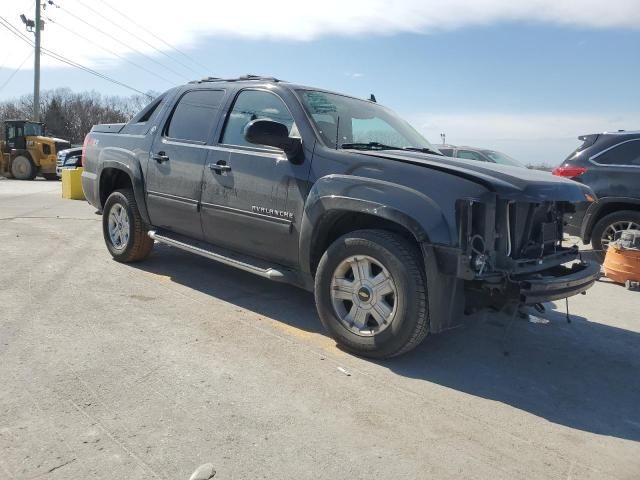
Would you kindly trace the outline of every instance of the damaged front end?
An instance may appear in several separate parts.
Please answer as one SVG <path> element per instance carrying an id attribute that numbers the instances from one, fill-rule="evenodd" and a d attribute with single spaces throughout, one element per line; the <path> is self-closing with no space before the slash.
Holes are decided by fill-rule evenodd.
<path id="1" fill-rule="evenodd" d="M 458 242 L 461 254 L 457 256 L 456 275 L 465 281 L 465 302 L 468 309 L 490 306 L 500 308 L 509 303 L 534 304 L 568 297 L 587 291 L 600 276 L 599 263 L 583 261 L 577 246 L 563 246 L 563 215 L 573 209 L 571 202 L 547 200 L 537 202 L 502 199 L 494 194 L 480 200 L 460 200 L 456 206 L 458 225 Z"/>

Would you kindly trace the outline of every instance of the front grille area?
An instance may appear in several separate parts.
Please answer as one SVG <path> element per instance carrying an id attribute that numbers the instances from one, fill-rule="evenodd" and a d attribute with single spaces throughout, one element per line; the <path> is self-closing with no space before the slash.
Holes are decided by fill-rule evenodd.
<path id="1" fill-rule="evenodd" d="M 566 248 L 562 246 L 563 225 L 562 220 L 568 204 L 552 201 L 536 203 L 520 202 L 497 198 L 495 202 L 460 200 L 456 206 L 459 230 L 459 244 L 464 261 L 459 265 L 458 274 L 461 278 L 472 279 L 478 275 L 516 274 L 543 270 L 572 260 L 577 254 L 577 248 L 573 247 Z"/>
<path id="2" fill-rule="evenodd" d="M 557 202 L 531 203 L 518 203 L 511 204 L 509 212 L 510 218 L 510 230 L 512 245 L 511 257 L 515 259 L 529 259 L 540 258 L 547 254 L 555 253 L 562 239 L 562 213 L 558 209 Z"/>

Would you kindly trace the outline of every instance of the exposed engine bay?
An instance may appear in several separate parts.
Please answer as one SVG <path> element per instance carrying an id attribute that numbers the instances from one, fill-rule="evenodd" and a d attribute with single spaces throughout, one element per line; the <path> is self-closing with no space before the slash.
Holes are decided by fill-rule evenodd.
<path id="1" fill-rule="evenodd" d="M 493 306 L 500 307 L 509 302 L 530 304 L 539 301 L 548 301 L 569 296 L 576 289 L 580 289 L 583 285 L 572 280 L 582 278 L 580 274 L 587 267 L 596 270 L 594 266 L 580 260 L 580 254 L 576 246 L 563 246 L 563 215 L 572 211 L 573 205 L 567 202 L 549 201 L 533 203 L 496 199 L 495 202 L 462 201 L 458 202 L 459 236 L 458 240 L 464 255 L 458 266 L 458 277 L 466 279 L 467 302 L 475 306 Z M 590 285 L 594 281 L 592 277 L 586 284 Z"/>

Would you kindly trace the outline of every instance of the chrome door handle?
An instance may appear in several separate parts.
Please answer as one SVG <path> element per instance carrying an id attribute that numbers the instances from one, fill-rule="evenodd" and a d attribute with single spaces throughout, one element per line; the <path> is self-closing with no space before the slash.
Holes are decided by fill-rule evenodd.
<path id="1" fill-rule="evenodd" d="M 165 152 L 159 152 L 156 154 L 152 154 L 152 157 L 156 162 L 161 163 L 168 161 L 169 161 L 169 156 L 166 155 Z"/>
<path id="2" fill-rule="evenodd" d="M 219 173 L 229 171 L 231 170 L 231 166 L 227 165 L 225 161 L 220 161 L 214 164 L 209 164 L 210 169 Z"/>

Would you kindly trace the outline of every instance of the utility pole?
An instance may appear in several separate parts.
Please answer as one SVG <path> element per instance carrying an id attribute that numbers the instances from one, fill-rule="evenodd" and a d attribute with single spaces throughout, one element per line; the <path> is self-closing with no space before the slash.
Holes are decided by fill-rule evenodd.
<path id="1" fill-rule="evenodd" d="M 40 112 L 40 107 L 39 103 L 40 99 L 40 59 L 41 37 L 41 7 L 40 0 L 35 0 L 35 49 L 34 72 L 33 118 L 35 122 L 39 122 Z"/>
<path id="2" fill-rule="evenodd" d="M 44 23 L 41 19 L 41 0 L 35 0 L 35 21 L 27 18 L 24 14 L 20 15 L 21 20 L 25 25 L 27 31 L 35 34 L 34 84 L 33 107 L 33 121 L 39 122 L 40 112 L 40 64 L 41 42 L 41 32 L 44 26 Z"/>

